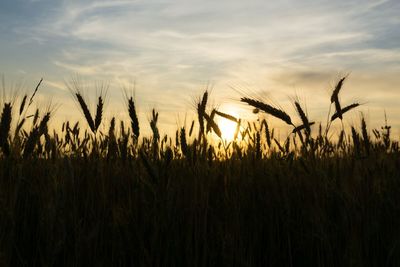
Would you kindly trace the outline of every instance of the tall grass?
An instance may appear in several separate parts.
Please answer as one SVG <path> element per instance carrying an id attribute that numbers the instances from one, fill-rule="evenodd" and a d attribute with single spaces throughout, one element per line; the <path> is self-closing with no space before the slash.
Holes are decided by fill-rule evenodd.
<path id="1" fill-rule="evenodd" d="M 259 112 L 265 112 L 289 124 L 293 129 L 285 140 L 280 140 L 270 122 L 266 120 L 247 122 L 217 109 L 207 107 L 209 93 L 205 91 L 196 106 L 198 119 L 192 122 L 189 128 L 179 127 L 174 138 L 161 133 L 158 124 L 162 118 L 154 108 L 150 116 L 151 137 L 140 135 L 137 104 L 132 97 L 126 97 L 129 125 L 115 116 L 109 121 L 107 131 L 103 133 L 99 124 L 104 123 L 104 95 L 98 98 L 94 120 L 81 92 L 74 91 L 73 95 L 82 111 L 89 129 L 71 121 L 64 122 L 60 132 L 50 131 L 48 125 L 53 112 L 37 110 L 33 116 L 26 116 L 27 97 L 23 95 L 18 111 L 19 117 L 16 129 L 12 129 L 12 110 L 16 104 L 3 103 L 0 124 L 0 266 L 312 266 L 398 266 L 400 262 L 399 229 L 400 191 L 399 144 L 391 138 L 391 128 L 386 120 L 381 129 L 369 129 L 363 116 L 358 126 L 353 124 L 348 135 L 343 127 L 336 138 L 329 138 L 331 121 L 358 107 L 357 103 L 335 111 L 333 116 L 328 115 L 328 124 L 316 126 L 298 101 L 293 104 L 302 124 L 295 126 L 288 112 L 248 96 L 240 100 Z M 221 139 L 221 131 L 214 117 L 219 116 L 237 123 L 234 140 L 227 141 Z M 334 89 L 331 104 L 338 100 L 338 94 L 343 85 L 343 77 Z M 23 127 L 23 121 L 31 121 L 31 128 Z M 198 136 L 192 134 L 196 126 L 199 130 Z"/>

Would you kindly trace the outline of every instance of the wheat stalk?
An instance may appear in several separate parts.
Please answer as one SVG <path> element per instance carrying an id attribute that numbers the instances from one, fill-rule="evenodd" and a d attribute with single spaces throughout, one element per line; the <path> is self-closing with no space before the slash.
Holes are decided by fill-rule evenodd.
<path id="1" fill-rule="evenodd" d="M 108 133 L 108 139 L 107 158 L 110 158 L 115 156 L 118 152 L 118 148 L 115 135 L 115 117 L 112 117 L 111 122 L 110 120 L 110 125 Z"/>
<path id="2" fill-rule="evenodd" d="M 338 118 L 342 117 L 340 116 L 347 112 L 359 106 L 361 104 L 357 103 L 354 103 L 350 105 L 345 107 L 346 108 L 341 109 L 341 113 L 339 115 L 336 111 L 335 115 L 334 113 L 331 118 L 331 122 Z"/>
<path id="3" fill-rule="evenodd" d="M 206 90 L 203 95 L 202 100 L 197 105 L 197 109 L 199 125 L 199 140 L 201 137 L 204 133 L 204 116 L 207 103 L 208 99 L 208 91 Z"/>
<path id="4" fill-rule="evenodd" d="M 32 126 L 35 126 L 39 118 L 39 109 L 36 109 L 35 114 L 33 116 Z M 32 117 L 32 116 L 33 115 L 29 116 L 26 118 Z"/>
<path id="5" fill-rule="evenodd" d="M 260 132 L 258 131 L 256 132 L 255 141 L 256 155 L 256 159 L 260 159 L 261 157 L 261 141 Z"/>
<path id="6" fill-rule="evenodd" d="M 178 142 L 178 137 L 177 140 L 177 146 L 179 142 L 180 143 L 180 145 L 183 155 L 187 156 L 188 152 L 188 147 L 186 139 L 186 132 L 184 127 L 182 127 L 180 133 L 179 140 Z"/>
<path id="7" fill-rule="evenodd" d="M 132 97 L 131 96 L 128 100 L 128 110 L 129 116 L 131 120 L 131 125 L 134 136 L 138 139 L 140 132 L 139 123 L 136 111 L 135 104 Z"/>
<path id="8" fill-rule="evenodd" d="M 348 77 L 348 73 L 347 75 L 343 77 L 339 80 L 332 93 L 331 98 L 331 103 L 336 102 L 334 101 L 339 102 L 338 97 L 340 91 L 346 78 Z"/>
<path id="9" fill-rule="evenodd" d="M 26 102 L 27 98 L 27 94 L 25 94 L 21 103 L 19 110 L 19 115 L 21 115 L 24 109 Z"/>
<path id="10" fill-rule="evenodd" d="M 14 135 L 17 136 L 18 136 L 18 135 L 26 120 L 24 117 L 17 125 L 17 127 L 16 127 Z"/>
<path id="11" fill-rule="evenodd" d="M 241 119 L 238 119 L 236 127 L 234 134 L 234 140 L 236 140 L 238 136 L 240 129 L 241 123 Z"/>
<path id="12" fill-rule="evenodd" d="M 289 115 L 285 112 L 284 111 L 271 106 L 260 101 L 251 99 L 246 97 L 242 97 L 240 101 L 248 104 L 253 107 L 263 111 L 266 113 L 271 115 L 282 120 L 288 124 L 293 126 L 293 124 Z"/>
<path id="13" fill-rule="evenodd" d="M 299 102 L 297 101 L 295 101 L 295 106 L 298 113 L 302 121 L 304 127 L 302 128 L 306 130 L 307 135 L 310 135 L 311 131 L 310 124 L 308 119 Z M 295 130 L 292 131 L 295 132 Z M 295 127 L 298 128 L 300 127 Z"/>
<path id="14" fill-rule="evenodd" d="M 360 143 L 359 136 L 354 127 L 352 125 L 351 129 L 353 142 L 356 155 L 359 156 L 360 154 Z"/>
<path id="15" fill-rule="evenodd" d="M 189 132 L 189 137 L 191 137 L 194 127 L 194 125 L 195 121 L 193 119 L 192 121 Z"/>
<path id="16" fill-rule="evenodd" d="M 50 119 L 51 113 L 49 112 L 47 112 L 43 117 L 40 123 L 39 124 L 38 131 L 39 129 L 39 136 L 40 136 L 47 133 L 48 131 L 47 125 Z"/>
<path id="17" fill-rule="evenodd" d="M 337 147 L 341 147 L 343 143 L 345 137 L 345 133 L 343 129 L 342 129 L 339 136 L 338 140 Z"/>
<path id="18" fill-rule="evenodd" d="M 200 107 L 201 107 L 202 112 L 205 112 L 206 105 L 208 100 L 208 91 L 206 90 L 203 95 Z"/>
<path id="19" fill-rule="evenodd" d="M 39 134 L 38 127 L 34 127 L 28 136 L 24 146 L 23 157 L 26 158 L 31 155 L 34 149 L 36 144 L 36 140 L 38 139 Z"/>
<path id="20" fill-rule="evenodd" d="M 293 129 L 292 133 L 296 133 L 304 129 L 307 129 L 307 126 L 303 124 L 303 125 L 298 126 Z M 311 128 L 309 127 L 315 124 L 315 122 L 309 122 L 308 124 L 308 128 Z"/>
<path id="21" fill-rule="evenodd" d="M 5 103 L 3 109 L 1 116 L 0 125 L 0 145 L 2 149 L 4 154 L 9 155 L 10 151 L 9 150 L 8 138 L 11 125 L 12 115 L 12 108 L 11 103 Z"/>
<path id="22" fill-rule="evenodd" d="M 271 147 L 271 137 L 268 124 L 265 119 L 262 121 L 262 125 L 264 125 L 265 129 L 265 135 L 268 147 Z"/>
<path id="23" fill-rule="evenodd" d="M 47 112 L 43 117 L 38 126 L 34 126 L 27 138 L 24 149 L 23 156 L 25 158 L 29 157 L 33 152 L 40 139 L 40 137 L 44 134 L 46 135 L 48 131 L 47 125 L 50 119 L 51 113 Z"/>
<path id="24" fill-rule="evenodd" d="M 103 109 L 104 105 L 104 101 L 102 97 L 103 96 L 99 96 L 98 98 L 98 102 L 96 110 L 96 114 L 94 124 L 94 130 L 97 131 L 101 123 L 102 119 Z"/>
<path id="25" fill-rule="evenodd" d="M 277 139 L 274 138 L 275 143 L 278 147 L 281 152 L 285 153 L 285 150 Z"/>
<path id="26" fill-rule="evenodd" d="M 29 108 L 29 106 L 33 103 L 33 99 L 37 92 L 43 80 L 43 78 L 41 78 L 34 91 L 29 100 L 29 102 L 27 108 Z"/>
<path id="27" fill-rule="evenodd" d="M 343 111 L 340 104 L 338 100 L 335 100 L 334 102 L 336 111 L 337 117 L 341 119 L 342 121 L 343 117 Z"/>
<path id="28" fill-rule="evenodd" d="M 150 122 L 150 124 L 153 134 L 154 142 L 157 142 L 160 138 L 159 131 L 157 127 L 158 116 L 158 112 L 154 111 L 156 110 L 154 108 L 152 111 L 152 118 Z"/>
<path id="29" fill-rule="evenodd" d="M 92 132 L 95 132 L 95 126 L 94 122 L 87 105 L 81 93 L 77 92 L 76 91 L 75 95 L 78 102 L 81 108 L 85 118 Z"/>
<path id="30" fill-rule="evenodd" d="M 219 116 L 229 120 L 236 123 L 238 120 L 238 119 L 231 115 L 221 112 L 217 110 L 216 109 L 216 114 L 219 115 Z"/>
<path id="31" fill-rule="evenodd" d="M 114 136 L 115 136 L 114 131 L 115 133 L 115 117 L 112 117 L 111 122 L 110 120 L 110 125 L 108 133 L 109 137 Z"/>
<path id="32" fill-rule="evenodd" d="M 207 122 L 207 126 L 208 126 L 213 129 L 213 130 L 216 134 L 217 136 L 221 138 L 221 132 L 218 126 L 210 116 L 207 115 L 209 114 L 204 113 L 204 118 L 205 118 Z"/>
<path id="33" fill-rule="evenodd" d="M 370 139 L 367 130 L 367 128 L 364 116 L 362 116 L 361 121 L 361 125 L 363 141 L 365 149 L 367 153 L 367 155 L 369 155 L 370 149 Z"/>
<path id="34" fill-rule="evenodd" d="M 206 133 L 210 132 L 211 130 L 211 123 L 210 125 L 209 121 L 213 121 L 216 113 L 216 109 L 214 109 L 210 112 L 212 113 L 209 115 L 204 112 L 203 116 L 206 120 L 207 123 L 206 128 Z"/>

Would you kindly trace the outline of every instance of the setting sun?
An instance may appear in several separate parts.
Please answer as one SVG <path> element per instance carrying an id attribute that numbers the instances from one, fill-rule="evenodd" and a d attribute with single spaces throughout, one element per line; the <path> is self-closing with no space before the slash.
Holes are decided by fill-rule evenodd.
<path id="1" fill-rule="evenodd" d="M 226 118 L 220 117 L 217 123 L 221 131 L 221 138 L 227 141 L 232 141 L 234 138 L 235 133 L 237 125 L 235 122 Z M 236 113 L 236 112 L 229 111 L 228 114 L 238 118 L 238 116 Z"/>
<path id="2" fill-rule="evenodd" d="M 226 141 L 230 141 L 233 140 L 236 128 L 236 123 L 233 122 L 229 120 L 222 118 L 221 118 L 219 123 L 220 131 L 221 129 L 222 138 L 228 140 Z"/>

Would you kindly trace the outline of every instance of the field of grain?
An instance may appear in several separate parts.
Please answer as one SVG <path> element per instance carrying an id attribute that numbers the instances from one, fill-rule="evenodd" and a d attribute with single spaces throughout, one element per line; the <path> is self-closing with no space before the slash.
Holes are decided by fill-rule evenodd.
<path id="1" fill-rule="evenodd" d="M 338 80 L 331 96 L 331 112 L 325 125 L 311 120 L 298 99 L 293 104 L 303 124 L 295 126 L 292 115 L 259 99 L 244 95 L 240 100 L 256 113 L 265 113 L 286 123 L 293 131 L 283 140 L 277 137 L 271 123 L 265 119 L 253 122 L 247 122 L 213 108 L 208 104 L 209 92 L 205 91 L 196 105 L 197 120 L 176 130 L 175 136 L 162 135 L 158 127 L 158 112 L 153 109 L 150 121 L 152 135 L 143 137 L 140 130 L 141 123 L 138 119 L 134 98 L 126 94 L 127 113 L 130 119 L 129 124 L 114 117 L 109 121 L 104 121 L 104 95 L 99 95 L 95 112 L 91 112 L 85 99 L 76 84 L 71 84 L 69 88 L 85 119 L 86 125 L 68 121 L 64 123 L 61 131 L 49 131 L 48 123 L 53 114 L 53 109 L 29 110 L 41 83 L 31 95 L 23 95 L 10 102 L 3 101 L 1 108 L 0 135 L 0 266 L 400 266 L 400 153 L 398 141 L 391 137 L 391 128 L 386 121 L 380 129 L 369 129 L 363 117 L 357 126 L 342 129 L 336 137 L 331 134 L 331 124 L 346 120 L 346 116 L 358 107 L 359 103 L 342 105 L 339 99 L 346 76 Z M 233 140 L 223 142 L 216 117 L 222 117 L 237 124 Z M 108 126 L 108 131 L 100 132 L 101 124 Z"/>

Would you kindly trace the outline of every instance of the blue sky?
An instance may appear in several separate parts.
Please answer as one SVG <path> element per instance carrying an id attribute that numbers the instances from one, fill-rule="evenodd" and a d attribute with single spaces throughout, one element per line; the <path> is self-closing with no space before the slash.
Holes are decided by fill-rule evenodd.
<path id="1" fill-rule="evenodd" d="M 120 87 L 134 80 L 137 86 L 136 95 L 142 119 L 146 122 L 150 109 L 154 107 L 160 110 L 160 122 L 166 126 L 176 127 L 177 122 L 182 124 L 185 113 L 192 109 L 193 98 L 200 94 L 207 84 L 212 84 L 215 104 L 228 111 L 244 109 L 236 100 L 240 97 L 231 87 L 246 88 L 252 91 L 260 91 L 272 98 L 294 115 L 289 99 L 298 93 L 307 104 L 309 114 L 317 120 L 324 120 L 329 102 L 329 92 L 335 80 L 340 74 L 352 72 L 343 91 L 343 102 L 359 101 L 365 103 L 362 109 L 372 124 L 381 124 L 385 108 L 392 124 L 400 126 L 398 103 L 400 99 L 399 77 L 400 69 L 400 1 L 363 1 L 359 0 L 341 1 L 235 1 L 146 0 L 130 1 L 97 1 L 3 0 L 0 4 L 0 71 L 9 83 L 23 78 L 28 91 L 40 77 L 45 77 L 45 82 L 39 98 L 44 103 L 50 98 L 60 105 L 56 115 L 60 119 L 74 119 L 80 116 L 64 83 L 77 73 L 86 81 L 107 81 L 110 85 L 107 116 L 123 116 L 123 107 Z M 355 123 L 360 116 L 355 111 L 347 123 Z M 95 96 L 94 88 L 87 94 Z"/>

